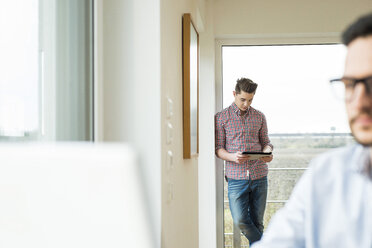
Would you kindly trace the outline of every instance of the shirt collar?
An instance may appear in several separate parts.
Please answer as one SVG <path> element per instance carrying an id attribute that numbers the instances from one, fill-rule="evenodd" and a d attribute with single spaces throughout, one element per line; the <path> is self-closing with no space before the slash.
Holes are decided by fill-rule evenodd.
<path id="1" fill-rule="evenodd" d="M 363 154 L 362 158 L 360 171 L 370 179 L 372 180 L 371 155 L 371 148 L 369 147 L 363 146 Z"/>
<path id="2" fill-rule="evenodd" d="M 241 111 L 237 106 L 234 101 L 231 105 L 234 112 L 239 116 L 240 116 L 241 112 Z M 246 112 L 243 116 L 244 116 L 249 112 L 251 107 L 248 107 L 247 111 Z"/>
<path id="3" fill-rule="evenodd" d="M 359 144 L 356 147 L 355 151 L 353 153 L 354 159 L 351 161 L 356 161 L 352 168 L 352 170 L 363 174 L 364 175 L 365 175 L 371 179 L 370 170 L 370 160 L 371 152 L 370 147 L 363 146 Z"/>

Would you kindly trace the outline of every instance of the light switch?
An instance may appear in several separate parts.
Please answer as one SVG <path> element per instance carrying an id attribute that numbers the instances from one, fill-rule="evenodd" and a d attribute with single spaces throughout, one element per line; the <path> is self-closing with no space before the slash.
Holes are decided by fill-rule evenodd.
<path id="1" fill-rule="evenodd" d="M 167 97 L 167 110 L 166 114 L 168 120 L 169 119 L 173 116 L 173 102 L 171 98 Z"/>
<path id="2" fill-rule="evenodd" d="M 169 150 L 167 153 L 167 169 L 169 170 L 173 169 L 173 155 L 172 151 Z"/>
<path id="3" fill-rule="evenodd" d="M 169 122 L 167 123 L 166 138 L 166 142 L 168 145 L 172 143 L 173 137 L 173 127 L 171 123 Z"/>

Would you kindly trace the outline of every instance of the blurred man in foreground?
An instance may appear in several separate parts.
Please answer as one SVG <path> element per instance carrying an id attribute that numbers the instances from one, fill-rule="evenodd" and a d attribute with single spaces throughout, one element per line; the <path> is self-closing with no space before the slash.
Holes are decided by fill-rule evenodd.
<path id="1" fill-rule="evenodd" d="M 294 189 L 291 197 L 284 208 L 280 210 L 273 218 L 261 241 L 254 244 L 254 248 L 267 247 L 271 248 L 278 247 L 288 248 L 293 247 L 328 247 L 372 248 L 372 109 L 372 13 L 362 17 L 346 29 L 342 36 L 343 42 L 348 48 L 343 78 L 331 80 L 331 84 L 342 88 L 351 130 L 358 144 L 349 147 L 338 149 L 323 155 L 313 160 L 308 169 Z"/>

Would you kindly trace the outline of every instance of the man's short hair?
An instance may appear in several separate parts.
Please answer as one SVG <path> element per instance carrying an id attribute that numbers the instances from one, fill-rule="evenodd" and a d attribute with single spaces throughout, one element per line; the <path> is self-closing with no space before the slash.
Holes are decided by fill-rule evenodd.
<path id="1" fill-rule="evenodd" d="M 353 23 L 343 32 L 342 37 L 342 42 L 347 46 L 355 39 L 361 37 L 365 37 L 371 35 L 372 35 L 372 13 L 362 16 Z"/>
<path id="2" fill-rule="evenodd" d="M 237 83 L 235 87 L 235 92 L 238 94 L 240 94 L 242 90 L 243 91 L 247 93 L 255 93 L 256 90 L 258 85 L 251 80 L 247 78 L 241 78 L 237 80 Z"/>

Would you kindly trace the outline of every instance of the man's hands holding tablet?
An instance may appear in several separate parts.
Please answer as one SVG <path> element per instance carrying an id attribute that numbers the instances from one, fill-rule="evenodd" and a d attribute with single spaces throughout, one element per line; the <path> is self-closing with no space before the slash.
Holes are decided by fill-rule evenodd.
<path id="1" fill-rule="evenodd" d="M 258 159 L 264 162 L 271 162 L 273 158 L 272 153 L 273 152 L 242 152 L 243 155 L 248 155 L 249 157 L 248 161 L 249 160 L 258 160 Z"/>
<path id="2" fill-rule="evenodd" d="M 273 158 L 272 152 L 236 152 L 234 158 L 235 156 L 234 162 L 238 163 L 239 164 L 245 162 L 249 160 L 255 160 L 259 159 L 264 162 L 271 162 Z"/>
<path id="3" fill-rule="evenodd" d="M 250 160 L 254 160 L 263 158 L 268 157 L 272 155 L 272 152 L 253 152 L 245 151 L 247 152 L 242 152 L 243 155 L 249 155 L 250 159 Z"/>
<path id="4" fill-rule="evenodd" d="M 271 152 L 270 155 L 266 156 L 260 158 L 260 160 L 266 163 L 271 162 L 273 160 L 273 156 Z"/>
<path id="5" fill-rule="evenodd" d="M 234 158 L 233 162 L 234 161 L 236 163 L 240 164 L 249 160 L 251 160 L 249 155 L 245 154 L 243 154 L 243 153 L 239 151 L 233 154 Z"/>

